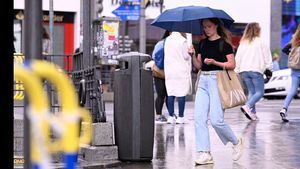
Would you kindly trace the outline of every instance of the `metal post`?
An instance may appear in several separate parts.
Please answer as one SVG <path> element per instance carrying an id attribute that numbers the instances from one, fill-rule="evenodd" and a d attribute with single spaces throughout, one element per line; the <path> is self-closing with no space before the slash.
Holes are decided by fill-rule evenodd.
<path id="1" fill-rule="evenodd" d="M 163 6 L 164 0 L 159 0 L 160 8 L 160 12 L 161 14 L 163 10 Z"/>
<path id="2" fill-rule="evenodd" d="M 145 4 L 144 0 L 141 0 L 140 3 L 140 30 L 139 37 L 140 35 L 139 46 L 139 52 L 141 53 L 145 53 L 146 51 L 146 28 L 145 11 Z"/>
<path id="3" fill-rule="evenodd" d="M 50 54 L 53 54 L 54 43 L 53 39 L 54 35 L 54 17 L 53 4 L 53 0 L 49 0 L 49 22 L 50 38 Z"/>
<path id="4" fill-rule="evenodd" d="M 29 0 L 25 2 L 25 43 L 25 59 L 28 61 L 35 59 L 41 59 L 42 57 L 42 1 L 40 0 Z M 24 162 L 25 160 L 24 167 L 26 169 L 30 169 L 31 167 L 30 154 L 30 123 L 29 119 L 27 115 L 28 100 L 29 99 L 25 98 L 24 109 Z"/>
<path id="5" fill-rule="evenodd" d="M 83 68 L 87 68 L 91 63 L 91 15 L 90 11 L 91 7 L 91 0 L 83 0 L 83 36 Z"/>

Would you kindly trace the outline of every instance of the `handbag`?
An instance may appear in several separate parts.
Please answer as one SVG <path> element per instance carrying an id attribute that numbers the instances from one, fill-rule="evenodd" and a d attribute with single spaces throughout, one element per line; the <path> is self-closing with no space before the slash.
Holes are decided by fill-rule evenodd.
<path id="1" fill-rule="evenodd" d="M 152 75 L 155 77 L 163 79 L 165 78 L 164 71 L 163 69 L 159 69 L 156 64 L 154 60 L 152 60 L 148 62 L 145 64 L 145 69 L 150 69 L 152 71 Z"/>
<path id="2" fill-rule="evenodd" d="M 244 91 L 241 84 L 237 73 L 232 70 L 228 70 L 224 69 L 223 71 L 217 73 L 217 84 L 221 102 L 222 106 L 223 109 L 227 109 L 242 105 L 244 105 L 245 104 L 247 99 L 245 95 Z"/>
<path id="3" fill-rule="evenodd" d="M 300 46 L 296 47 L 294 47 L 292 48 L 290 54 L 289 52 L 288 63 L 288 67 L 294 69 L 300 69 Z"/>
<path id="4" fill-rule="evenodd" d="M 163 79 L 165 78 L 164 70 L 163 69 L 159 69 L 156 64 L 153 64 L 152 69 L 152 75 L 155 77 Z"/>

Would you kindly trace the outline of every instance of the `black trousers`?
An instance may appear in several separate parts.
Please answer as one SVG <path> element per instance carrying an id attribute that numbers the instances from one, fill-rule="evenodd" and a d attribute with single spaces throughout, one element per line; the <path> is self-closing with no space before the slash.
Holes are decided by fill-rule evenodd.
<path id="1" fill-rule="evenodd" d="M 154 77 L 154 83 L 157 94 L 157 96 L 155 102 L 155 107 L 156 113 L 157 115 L 161 115 L 162 114 L 162 110 L 164 102 L 166 103 L 166 107 L 167 105 L 167 93 L 165 85 L 165 80 L 160 78 Z"/>

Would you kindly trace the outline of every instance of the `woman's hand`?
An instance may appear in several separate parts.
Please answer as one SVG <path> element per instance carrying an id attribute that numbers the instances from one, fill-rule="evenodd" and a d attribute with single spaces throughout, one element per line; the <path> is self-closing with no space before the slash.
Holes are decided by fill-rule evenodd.
<path id="1" fill-rule="evenodd" d="M 192 57 L 195 53 L 195 50 L 193 46 L 192 46 L 188 48 L 188 52 Z"/>
<path id="2" fill-rule="evenodd" d="M 204 62 L 205 64 L 210 65 L 215 65 L 216 61 L 214 59 L 206 58 L 205 57 Z"/>

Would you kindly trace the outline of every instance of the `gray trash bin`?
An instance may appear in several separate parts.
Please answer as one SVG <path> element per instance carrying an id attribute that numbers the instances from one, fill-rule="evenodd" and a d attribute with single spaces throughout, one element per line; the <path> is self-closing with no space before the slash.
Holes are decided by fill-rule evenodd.
<path id="1" fill-rule="evenodd" d="M 151 59 L 149 55 L 135 52 L 132 52 L 120 55 L 118 57 L 121 68 L 116 70 L 114 76 L 114 118 L 115 140 L 118 147 L 118 155 L 120 160 L 125 161 L 148 161 L 152 160 L 153 154 L 154 130 L 154 105 L 153 80 L 151 71 L 143 69 L 143 64 Z"/>

